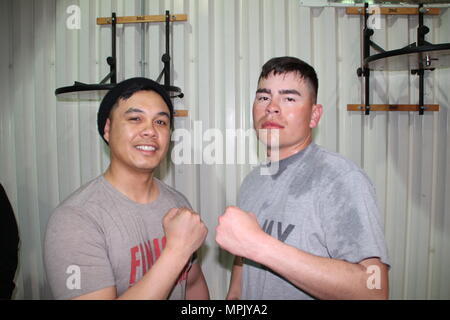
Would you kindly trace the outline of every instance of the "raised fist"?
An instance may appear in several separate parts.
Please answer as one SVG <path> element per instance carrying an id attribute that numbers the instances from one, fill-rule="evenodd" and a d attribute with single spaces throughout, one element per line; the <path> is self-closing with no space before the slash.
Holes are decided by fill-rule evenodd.
<path id="1" fill-rule="evenodd" d="M 219 223 L 216 229 L 216 242 L 224 249 L 235 255 L 250 258 L 252 254 L 252 250 L 255 248 L 254 244 L 258 242 L 261 237 L 265 235 L 258 223 L 256 217 L 253 213 L 243 211 L 237 207 L 227 207 L 223 215 L 219 217 Z"/>
<path id="2" fill-rule="evenodd" d="M 162 221 L 163 227 L 166 237 L 166 248 L 178 250 L 187 254 L 190 255 L 200 247 L 204 241 L 208 232 L 208 230 L 198 214 L 186 208 L 173 208 L 163 217 Z"/>

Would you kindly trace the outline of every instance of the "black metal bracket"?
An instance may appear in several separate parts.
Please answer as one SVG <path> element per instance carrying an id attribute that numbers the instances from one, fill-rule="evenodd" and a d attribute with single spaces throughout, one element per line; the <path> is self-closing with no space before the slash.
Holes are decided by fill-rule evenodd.
<path id="1" fill-rule="evenodd" d="M 419 4 L 418 17 L 419 15 L 419 25 L 417 31 L 417 46 L 421 46 L 425 44 L 425 35 L 429 32 L 429 28 L 425 26 L 424 27 L 423 16 L 423 4 Z M 416 73 L 419 77 L 419 115 L 423 115 L 425 110 L 424 103 L 424 69 L 420 66 L 421 67 L 417 70 L 411 70 L 413 71 L 417 71 Z"/>
<path id="2" fill-rule="evenodd" d="M 110 83 L 115 84 L 117 83 L 117 74 L 116 65 L 117 67 L 116 61 L 117 63 L 116 54 L 116 23 L 117 21 L 115 12 L 113 12 L 112 15 L 111 23 L 112 27 L 111 32 L 111 43 L 112 47 L 111 51 L 113 55 L 107 58 L 107 63 L 110 67 L 110 73 L 99 83 L 103 85 L 106 81 L 110 79 Z"/>
<path id="3" fill-rule="evenodd" d="M 363 20 L 364 18 L 363 41 L 363 61 L 370 56 L 370 49 L 371 47 L 380 52 L 384 52 L 386 51 L 373 41 L 372 42 L 371 37 L 374 33 L 374 30 L 369 27 L 367 22 L 369 17 L 368 10 L 368 3 L 365 3 L 364 5 Z M 357 73 L 358 77 L 364 76 L 364 105 L 365 115 L 369 115 L 370 113 L 370 69 L 364 65 L 357 69 Z"/>
<path id="4" fill-rule="evenodd" d="M 363 41 L 363 65 L 357 69 L 357 73 L 358 77 L 364 76 L 364 105 L 365 115 L 370 115 L 370 75 L 371 71 L 368 65 L 368 61 L 371 61 L 370 49 L 371 47 L 382 53 L 389 53 L 371 40 L 371 36 L 374 34 L 374 30 L 369 27 L 367 22 L 369 17 L 368 8 L 368 4 L 367 1 L 364 5 L 363 20 L 364 18 Z M 425 11 L 423 4 L 419 4 L 418 11 L 419 23 L 417 30 L 417 42 L 410 44 L 402 49 L 410 49 L 429 45 L 432 46 L 432 44 L 425 40 L 425 35 L 430 31 L 428 27 L 425 26 L 423 20 Z M 430 58 L 427 56 L 425 60 L 425 66 L 420 64 L 418 69 L 411 70 L 411 74 L 419 76 L 419 115 L 423 115 L 425 110 L 424 101 L 424 70 L 432 71 L 435 69 L 431 67 L 430 68 L 431 62 L 426 60 Z"/>
<path id="5" fill-rule="evenodd" d="M 165 14 L 165 52 L 162 56 L 161 60 L 164 65 L 163 69 L 158 77 L 156 81 L 160 82 L 162 77 L 164 76 L 164 86 L 171 89 L 169 90 L 178 94 L 174 97 L 184 98 L 184 95 L 179 88 L 170 85 L 171 75 L 171 67 L 170 60 L 171 62 L 170 49 L 170 11 L 166 11 Z"/>
<path id="6" fill-rule="evenodd" d="M 116 43 L 116 30 L 117 20 L 116 13 L 113 11 L 111 19 L 111 56 L 107 57 L 106 61 L 110 68 L 110 72 L 101 80 L 99 84 L 88 84 L 76 81 L 75 80 L 74 85 L 65 87 L 57 88 L 55 91 L 55 95 L 72 92 L 103 90 L 111 90 L 117 83 L 117 66 Z M 164 82 L 163 86 L 172 98 L 178 97 L 180 98 L 185 97 L 180 88 L 170 85 L 171 80 L 170 76 L 171 70 L 170 61 L 171 63 L 170 50 L 170 11 L 166 11 L 165 16 L 165 52 L 161 59 L 164 64 L 164 68 L 156 81 L 160 82 L 163 75 L 164 77 Z M 106 82 L 110 79 L 110 83 Z"/>
<path id="7" fill-rule="evenodd" d="M 116 42 L 116 24 L 117 20 L 115 11 L 113 12 L 111 18 L 111 26 L 112 24 L 111 33 L 111 56 L 107 57 L 106 61 L 110 68 L 110 72 L 101 80 L 99 84 L 88 84 L 77 81 L 76 80 L 72 86 L 60 87 L 55 90 L 55 95 L 66 94 L 64 93 L 80 92 L 89 91 L 108 90 L 112 89 L 117 83 L 117 75 Z M 110 79 L 110 83 L 106 82 Z"/>

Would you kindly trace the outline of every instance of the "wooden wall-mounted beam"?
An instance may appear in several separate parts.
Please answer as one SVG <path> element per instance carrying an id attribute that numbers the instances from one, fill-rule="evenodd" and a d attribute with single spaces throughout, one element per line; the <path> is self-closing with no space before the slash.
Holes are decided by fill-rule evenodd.
<path id="1" fill-rule="evenodd" d="M 188 110 L 174 110 L 174 117 L 188 117 L 188 112 L 189 114 Z"/>
<path id="2" fill-rule="evenodd" d="M 369 14 L 376 13 L 375 8 L 379 9 L 379 14 L 384 15 L 418 15 L 418 8 L 408 7 L 369 7 L 368 10 Z M 362 15 L 364 11 L 364 7 L 346 7 L 346 14 L 351 15 Z M 425 7 L 426 11 L 425 15 L 440 15 L 440 8 L 431 8 Z"/>
<path id="3" fill-rule="evenodd" d="M 145 15 L 143 16 L 125 16 L 116 18 L 116 24 L 142 23 L 146 23 L 165 22 L 165 15 Z M 187 14 L 170 14 L 170 22 L 181 21 L 187 21 Z M 97 18 L 97 25 L 106 25 L 111 24 L 111 17 L 104 17 L 100 18 Z"/>
<path id="4" fill-rule="evenodd" d="M 419 112 L 419 105 L 405 104 L 370 104 L 370 111 L 415 111 Z M 361 111 L 365 110 L 365 106 L 360 104 L 347 104 L 347 111 Z M 429 104 L 424 106 L 426 111 L 439 111 L 439 104 Z"/>

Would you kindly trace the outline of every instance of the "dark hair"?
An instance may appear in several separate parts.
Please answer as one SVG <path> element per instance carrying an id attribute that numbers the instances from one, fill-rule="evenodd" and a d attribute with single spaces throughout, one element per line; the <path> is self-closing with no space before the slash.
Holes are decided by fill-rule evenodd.
<path id="1" fill-rule="evenodd" d="M 108 143 L 104 138 L 104 128 L 107 120 L 110 116 L 111 112 L 120 99 L 127 100 L 135 93 L 141 91 L 153 91 L 160 95 L 168 107 L 170 116 L 170 127 L 173 128 L 174 108 L 169 96 L 163 86 L 156 82 L 150 79 L 141 77 L 137 77 L 122 81 L 107 93 L 101 102 L 97 116 L 98 131 L 103 140 L 108 144 Z"/>
<path id="2" fill-rule="evenodd" d="M 313 100 L 315 104 L 316 102 L 318 90 L 318 80 L 317 75 L 313 67 L 307 63 L 295 57 L 285 56 L 283 57 L 276 57 L 269 60 L 263 65 L 261 73 L 258 82 L 263 78 L 267 78 L 272 72 L 275 75 L 280 74 L 284 74 L 292 72 L 298 73 L 300 76 L 310 84 L 313 90 Z"/>

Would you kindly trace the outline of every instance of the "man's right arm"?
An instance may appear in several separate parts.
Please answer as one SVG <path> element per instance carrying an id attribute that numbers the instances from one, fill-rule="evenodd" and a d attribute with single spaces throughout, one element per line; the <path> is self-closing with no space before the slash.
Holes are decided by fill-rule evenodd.
<path id="1" fill-rule="evenodd" d="M 242 262 L 242 258 L 238 256 L 236 256 L 234 260 L 230 282 L 230 284 L 226 300 L 237 300 L 241 299 L 241 284 Z"/>
<path id="2" fill-rule="evenodd" d="M 167 298 L 175 283 L 183 269 L 188 262 L 189 258 L 185 253 L 171 249 L 164 249 L 156 262 L 144 276 L 134 285 L 124 292 L 121 296 L 117 297 L 115 285 L 74 298 L 76 300 L 112 300 L 116 299 L 121 300 L 163 300 Z"/>
<path id="3" fill-rule="evenodd" d="M 100 299 L 104 300 L 121 299 L 133 299 L 137 300 L 156 299 L 166 299 L 193 253 L 202 245 L 207 233 L 207 229 L 198 214 L 187 209 L 181 209 L 173 208 L 164 217 L 162 222 L 164 231 L 166 238 L 166 245 L 160 256 L 146 274 L 130 288 L 118 297 L 116 291 L 116 287 L 112 285 L 106 287 L 73 297 L 75 299 Z M 56 247 L 53 243 L 60 238 L 50 236 L 47 240 L 47 253 L 46 255 L 47 265 L 51 266 L 47 271 L 48 274 L 52 275 L 55 268 L 54 254 L 58 251 L 51 250 Z M 95 261 L 107 258 L 103 252 L 103 248 L 96 242 L 91 244 L 92 239 L 84 246 L 89 248 L 93 247 L 98 251 L 89 251 L 98 257 Z M 57 292 L 59 297 L 64 297 L 65 293 L 60 287 L 64 284 L 53 276 L 53 287 Z M 84 233 L 76 233 L 69 237 L 73 240 L 68 242 L 69 245 L 78 244 Z M 100 266 L 105 270 L 107 263 L 105 262 Z M 112 278 L 109 282 L 113 284 Z M 53 227 L 52 232 L 57 228 Z M 61 236 L 61 231 L 57 233 Z"/>
<path id="4" fill-rule="evenodd" d="M 167 298 L 180 274 L 194 252 L 201 246 L 205 239 L 207 234 L 207 229 L 197 213 L 185 208 L 180 209 L 174 208 L 169 211 L 163 218 L 163 226 L 167 241 L 166 246 L 161 255 L 149 271 L 134 285 L 123 293 L 120 297 L 116 297 L 116 287 L 110 287 L 77 297 L 77 299 L 114 299 L 139 300 L 162 300 Z"/>

